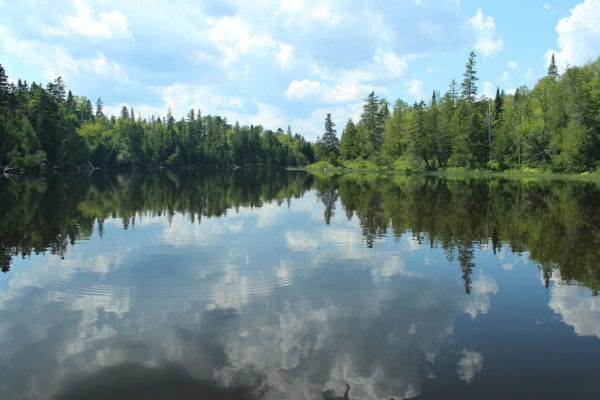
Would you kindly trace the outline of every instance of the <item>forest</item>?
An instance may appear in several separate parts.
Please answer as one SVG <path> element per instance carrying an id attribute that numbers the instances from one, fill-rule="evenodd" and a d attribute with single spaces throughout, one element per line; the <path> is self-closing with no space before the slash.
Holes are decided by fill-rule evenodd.
<path id="1" fill-rule="evenodd" d="M 270 168 L 305 165 L 315 161 L 312 144 L 298 134 L 292 135 L 290 127 L 285 133 L 281 128 L 274 132 L 259 126 L 241 126 L 237 123 L 230 125 L 224 117 L 203 115 L 199 111 L 190 110 L 185 119 L 176 120 L 169 110 L 165 117 L 137 118 L 133 109 L 123 106 L 118 117 L 104 115 L 102 99 L 98 98 L 94 107 L 89 99 L 83 96 L 76 96 L 66 89 L 64 81 L 59 77 L 45 87 L 36 83 L 29 84 L 19 79 L 16 85 L 9 82 L 3 68 L 0 64 L 0 164 L 5 172 L 20 170 L 66 170 L 123 167 L 188 167 L 221 168 L 253 167 Z"/>
<path id="2" fill-rule="evenodd" d="M 476 54 L 470 52 L 461 84 L 453 80 L 445 93 L 434 92 L 429 102 L 421 101 L 411 105 L 398 99 L 392 109 L 386 99 L 379 99 L 372 91 L 365 100 L 360 120 L 356 123 L 349 119 L 339 139 L 330 114 L 326 116 L 323 133 L 315 145 L 316 158 L 338 166 L 365 168 L 376 166 L 401 170 L 436 170 L 454 168 L 479 169 L 496 171 L 510 169 L 536 169 L 557 172 L 595 172 L 600 166 L 600 59 L 580 67 L 571 66 L 560 76 L 553 55 L 546 75 L 531 90 L 525 86 L 518 87 L 513 95 L 498 88 L 494 99 L 478 96 L 477 87 Z"/>
<path id="3" fill-rule="evenodd" d="M 228 123 L 225 117 L 205 115 L 191 109 L 185 118 L 176 120 L 169 110 L 165 117 L 136 118 L 134 109 L 123 106 L 119 116 L 105 116 L 101 97 L 93 104 L 88 98 L 71 94 L 60 76 L 45 86 L 24 81 L 11 82 L 0 64 L 0 165 L 4 173 L 26 170 L 62 170 L 128 167 L 270 168 L 303 166 L 319 161 L 352 168 L 371 167 L 404 171 L 426 171 L 459 168 L 497 171 L 509 169 L 536 169 L 554 172 L 592 172 L 600 169 L 600 58 L 585 65 L 569 67 L 560 75 L 553 56 L 546 75 L 531 89 L 522 85 L 511 95 L 498 88 L 494 100 L 477 94 L 476 53 L 470 52 L 461 84 L 453 80 L 445 93 L 434 92 L 428 102 L 422 101 L 411 104 L 398 99 L 393 106 L 372 92 L 365 98 L 359 122 L 348 120 L 339 139 L 331 114 L 326 115 L 323 133 L 314 144 L 288 129 L 268 130 L 259 125 L 243 126 Z"/>

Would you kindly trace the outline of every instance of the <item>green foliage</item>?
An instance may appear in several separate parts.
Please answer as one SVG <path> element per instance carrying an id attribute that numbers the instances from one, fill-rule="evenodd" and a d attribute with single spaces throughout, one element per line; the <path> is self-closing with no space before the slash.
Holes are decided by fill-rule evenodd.
<path id="1" fill-rule="evenodd" d="M 496 160 L 491 160 L 487 162 L 486 167 L 487 165 L 487 170 L 494 172 L 500 171 L 502 168 L 501 169 L 501 164 Z"/>
<path id="2" fill-rule="evenodd" d="M 463 75 L 463 81 L 461 85 L 461 96 L 462 100 L 467 101 L 474 101 L 476 97 L 477 93 L 476 81 L 478 80 L 476 74 L 475 65 L 475 61 L 476 55 L 474 51 L 471 51 L 467 62 L 465 67 L 465 71 Z"/>
<path id="3" fill-rule="evenodd" d="M 357 125 L 357 133 L 360 150 L 360 156 L 365 159 L 370 159 L 374 161 L 378 161 L 380 154 L 381 147 L 384 141 L 384 133 L 385 126 L 390 115 L 388 108 L 387 101 L 383 99 L 379 99 L 372 91 L 367 97 L 363 106 L 363 110 L 360 121 Z"/>
<path id="4" fill-rule="evenodd" d="M 327 161 L 332 164 L 337 164 L 340 151 L 339 146 L 339 141 L 336 134 L 335 125 L 331 119 L 331 114 L 328 113 L 325 120 L 323 137 L 317 141 L 315 148 L 317 160 L 322 160 Z"/>
<path id="5" fill-rule="evenodd" d="M 359 158 L 396 169 L 395 165 L 401 165 L 400 169 L 419 170 L 459 169 L 484 170 L 496 172 L 508 169 L 527 171 L 531 169 L 558 172 L 574 172 L 593 171 L 600 167 L 600 59 L 580 67 L 569 67 L 561 77 L 552 60 L 548 74 L 537 82 L 533 89 L 523 86 L 519 87 L 514 94 L 507 95 L 498 88 L 494 99 L 477 98 L 475 54 L 471 52 L 465 67 L 459 95 L 458 84 L 453 80 L 448 91 L 441 97 L 434 91 L 430 103 L 420 102 L 410 106 L 402 100 L 397 101 L 391 113 L 387 110 L 387 104 L 371 92 L 365 100 L 360 121 L 355 126 L 350 120 L 343 131 L 339 156 L 346 166 L 353 165 L 345 162 Z M 317 151 L 327 154 L 317 147 Z"/>
<path id="6" fill-rule="evenodd" d="M 533 88 L 519 87 L 514 94 L 506 94 L 498 88 L 494 99 L 477 98 L 475 52 L 470 52 L 460 86 L 453 80 L 447 92 L 441 96 L 434 91 L 430 103 L 420 102 L 411 106 L 399 99 L 390 112 L 387 100 L 381 99 L 372 92 L 365 98 L 360 119 L 356 124 L 348 120 L 339 141 L 330 113 L 326 116 L 323 136 L 314 146 L 298 134 L 292 135 L 291 129 L 272 131 L 259 126 L 232 126 L 223 118 L 190 111 L 186 118 L 176 121 L 169 111 L 165 118 L 135 119 L 134 111 L 124 105 L 118 118 L 104 116 L 102 99 L 97 99 L 95 113 L 90 100 L 67 91 L 63 80 L 59 77 L 45 87 L 20 81 L 15 85 L 10 83 L 0 64 L 0 166 L 37 170 L 48 168 L 64 170 L 91 164 L 98 167 L 130 166 L 134 167 L 175 166 L 221 168 L 234 167 L 258 167 L 269 168 L 306 165 L 320 159 L 335 165 L 356 159 L 366 160 L 385 170 L 399 164 L 412 170 L 437 170 L 455 167 L 493 170 L 536 168 L 545 171 L 578 173 L 600 169 L 600 59 L 582 66 L 567 68 L 561 76 L 552 58 L 547 74 Z"/>
<path id="7" fill-rule="evenodd" d="M 241 166 L 271 168 L 290 166 L 307 165 L 315 160 L 313 145 L 298 134 L 292 136 L 291 129 L 285 135 L 281 129 L 276 132 L 265 130 L 260 126 L 240 127 L 238 123 L 233 127 L 223 118 L 216 116 L 204 116 L 191 110 L 186 119 L 176 121 L 169 110 L 165 118 L 135 119 L 134 110 L 123 106 L 118 118 L 104 116 L 102 99 L 97 98 L 95 113 L 90 99 L 67 93 L 64 81 L 59 77 L 44 88 L 34 83 L 30 87 L 20 81 L 17 86 L 9 84 L 4 70 L 0 64 L 0 167 L 38 170 L 49 168 L 65 170 L 92 165 L 99 168 L 121 166 L 144 167 L 161 166 L 184 167 L 228 167 Z"/>
<path id="8" fill-rule="evenodd" d="M 415 170 L 414 166 L 410 165 L 405 159 L 397 159 L 393 164 L 393 169 L 396 171 L 407 174 L 411 174 L 411 173 L 415 172 Z"/>
<path id="9" fill-rule="evenodd" d="M 382 166 L 372 161 L 359 158 L 356 159 L 344 161 L 343 165 L 345 168 L 349 168 L 353 170 L 372 171 L 385 171 L 388 169 L 386 166 Z"/>
<path id="10" fill-rule="evenodd" d="M 356 127 L 351 118 L 347 123 L 343 131 L 340 141 L 340 156 L 342 160 L 351 160 L 359 157 L 360 153 L 360 146 L 358 134 Z"/>

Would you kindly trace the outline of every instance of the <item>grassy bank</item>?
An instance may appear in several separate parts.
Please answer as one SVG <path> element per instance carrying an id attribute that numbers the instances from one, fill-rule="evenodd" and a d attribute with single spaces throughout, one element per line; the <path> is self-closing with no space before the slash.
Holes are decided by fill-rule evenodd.
<path id="1" fill-rule="evenodd" d="M 325 161 L 320 161 L 299 169 L 304 170 L 314 175 L 323 177 L 346 174 L 410 175 L 431 176 L 435 176 L 449 178 L 491 178 L 514 179 L 562 180 L 594 181 L 600 182 L 600 171 L 576 173 L 556 173 L 549 171 L 526 167 L 519 169 L 493 170 L 461 168 L 454 167 L 441 170 L 429 171 L 410 168 L 404 163 L 399 162 L 395 163 L 393 167 L 381 166 L 369 161 L 356 161 L 346 162 L 341 165 L 334 165 Z"/>

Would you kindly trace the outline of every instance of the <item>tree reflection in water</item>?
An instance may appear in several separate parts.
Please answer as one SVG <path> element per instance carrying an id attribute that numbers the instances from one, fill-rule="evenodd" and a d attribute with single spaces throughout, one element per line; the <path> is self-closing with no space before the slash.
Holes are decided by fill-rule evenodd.
<path id="1" fill-rule="evenodd" d="M 516 253 L 529 252 L 532 259 L 536 260 L 547 282 L 554 271 L 558 271 L 563 282 L 584 284 L 597 294 L 600 287 L 600 230 L 600 189 L 596 183 L 551 181 L 451 180 L 428 177 L 335 177 L 314 180 L 304 173 L 237 171 L 230 173 L 201 173 L 190 171 L 158 173 L 135 173 L 113 176 L 99 172 L 90 179 L 74 176 L 51 175 L 45 178 L 25 178 L 0 181 L 0 266 L 4 272 L 8 272 L 13 257 L 48 251 L 62 257 L 70 245 L 90 236 L 96 223 L 101 236 L 105 218 L 120 217 L 124 229 L 135 226 L 136 218 L 155 215 L 171 218 L 178 213 L 187 214 L 192 222 L 200 223 L 203 217 L 221 216 L 244 207 L 259 207 L 266 202 L 288 203 L 314 187 L 324 206 L 324 222 L 330 225 L 339 201 L 348 219 L 358 218 L 366 246 L 373 247 L 378 239 L 390 235 L 399 238 L 408 232 L 420 241 L 427 240 L 432 247 L 442 246 L 449 258 L 459 260 L 466 294 L 470 292 L 471 278 L 475 265 L 472 261 L 474 247 L 491 245 L 495 253 L 506 246 Z"/>

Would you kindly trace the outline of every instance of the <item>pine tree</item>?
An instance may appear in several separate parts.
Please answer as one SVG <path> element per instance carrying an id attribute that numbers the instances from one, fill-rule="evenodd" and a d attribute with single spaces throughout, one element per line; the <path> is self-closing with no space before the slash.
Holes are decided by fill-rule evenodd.
<path id="1" fill-rule="evenodd" d="M 324 131 L 323 137 L 319 140 L 318 144 L 321 152 L 320 156 L 321 159 L 325 159 L 330 162 L 335 164 L 339 155 L 339 141 L 336 134 L 335 125 L 331 119 L 331 115 L 332 114 L 328 113 L 325 120 Z"/>
<path id="2" fill-rule="evenodd" d="M 476 56 L 474 52 L 475 51 L 471 51 L 467 62 L 465 71 L 463 75 L 464 79 L 461 85 L 461 96 L 463 100 L 470 101 L 474 101 L 476 97 L 477 93 L 477 88 L 475 83 L 479 79 L 476 75 L 477 71 L 475 69 L 475 60 Z"/>
<path id="3" fill-rule="evenodd" d="M 96 117 L 100 117 L 104 115 L 103 112 L 103 103 L 100 97 L 99 96 L 96 102 L 96 108 L 95 115 Z"/>
<path id="4" fill-rule="evenodd" d="M 555 62 L 555 56 L 556 55 L 552 54 L 550 62 L 548 69 L 548 76 L 550 76 L 554 78 L 554 79 L 558 79 L 559 77 L 558 69 Z"/>
<path id="5" fill-rule="evenodd" d="M 499 88 L 497 86 L 497 89 L 494 101 L 494 125 L 500 124 L 500 120 L 503 109 L 504 97 L 503 93 L 501 93 Z"/>
<path id="6" fill-rule="evenodd" d="M 447 93 L 452 103 L 453 108 L 457 105 L 458 97 L 458 85 L 454 78 L 452 79 Z"/>
<path id="7" fill-rule="evenodd" d="M 0 98 L 4 97 L 5 96 L 9 93 L 10 86 L 8 82 L 8 78 L 2 65 L 0 63 Z"/>
<path id="8" fill-rule="evenodd" d="M 343 160 L 351 160 L 356 158 L 360 155 L 360 151 L 356 128 L 356 127 L 352 120 L 349 119 L 342 133 L 340 141 L 340 154 Z"/>
<path id="9" fill-rule="evenodd" d="M 339 141 L 336 134 L 335 125 L 331 119 L 331 115 L 329 112 L 326 117 L 325 124 L 325 129 L 324 134 L 322 138 L 322 142 L 323 142 L 328 152 L 336 152 L 339 147 Z"/>
<path id="10" fill-rule="evenodd" d="M 67 111 L 71 114 L 77 114 L 77 105 L 75 101 L 74 97 L 71 91 L 72 90 L 69 90 L 67 95 L 66 104 Z"/>
<path id="11" fill-rule="evenodd" d="M 129 119 L 130 115 L 128 110 L 126 106 L 124 105 L 123 104 L 121 111 L 120 117 L 123 118 Z M 169 117 L 170 115 L 170 109 L 168 115 Z"/>
<path id="12" fill-rule="evenodd" d="M 47 83 L 47 91 L 52 94 L 56 102 L 59 103 L 65 101 L 66 92 L 64 80 L 59 76 L 51 83 Z"/>

